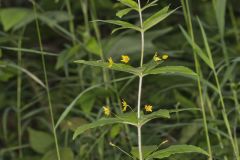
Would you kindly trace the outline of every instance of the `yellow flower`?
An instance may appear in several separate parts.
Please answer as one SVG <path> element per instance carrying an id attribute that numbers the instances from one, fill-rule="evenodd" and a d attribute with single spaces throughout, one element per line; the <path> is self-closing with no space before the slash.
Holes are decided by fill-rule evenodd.
<path id="1" fill-rule="evenodd" d="M 153 58 L 154 61 L 157 62 L 161 60 L 163 60 L 158 56 L 157 52 L 156 52 Z"/>
<path id="2" fill-rule="evenodd" d="M 112 58 L 111 56 L 108 60 L 109 65 L 108 66 L 110 69 L 114 63 Z"/>
<path id="3" fill-rule="evenodd" d="M 169 56 L 167 54 L 163 54 L 162 57 L 163 61 L 164 60 L 168 59 Z"/>
<path id="4" fill-rule="evenodd" d="M 120 56 L 122 57 L 121 62 L 126 63 L 128 63 L 130 60 L 129 56 L 125 55 Z"/>
<path id="5" fill-rule="evenodd" d="M 145 105 L 145 108 L 146 112 L 152 112 L 152 105 Z"/>
<path id="6" fill-rule="evenodd" d="M 129 106 L 125 100 L 123 98 L 122 101 L 122 108 L 123 106 L 122 111 L 125 112 L 128 106 Z"/>
<path id="7" fill-rule="evenodd" d="M 109 106 L 103 106 L 103 110 L 105 115 L 108 116 L 110 115 L 110 110 Z"/>

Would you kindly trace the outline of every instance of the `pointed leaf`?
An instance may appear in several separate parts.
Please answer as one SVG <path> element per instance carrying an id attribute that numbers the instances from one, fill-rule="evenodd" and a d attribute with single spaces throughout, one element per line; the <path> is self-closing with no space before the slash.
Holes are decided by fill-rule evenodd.
<path id="1" fill-rule="evenodd" d="M 151 28 L 166 18 L 170 15 L 177 10 L 177 8 L 169 12 L 168 13 L 169 7 L 168 5 L 167 7 L 165 7 L 161 10 L 156 13 L 150 17 L 145 21 L 144 21 L 143 25 L 144 31 L 145 31 Z"/>
<path id="2" fill-rule="evenodd" d="M 174 154 L 191 153 L 198 153 L 206 155 L 208 155 L 208 153 L 204 150 L 199 147 L 191 145 L 173 145 L 165 149 L 160 150 L 160 151 L 155 152 L 148 157 L 147 156 L 147 160 L 151 159 L 152 158 L 161 159 L 166 158 Z"/>
<path id="3" fill-rule="evenodd" d="M 119 0 L 121 3 L 137 11 L 138 11 L 139 7 L 138 9 L 138 5 L 135 1 L 131 0 Z"/>
<path id="4" fill-rule="evenodd" d="M 122 10 L 121 10 L 116 13 L 116 16 L 120 18 L 121 18 L 125 15 L 129 13 L 131 10 L 132 12 L 132 8 L 127 8 Z"/>
<path id="5" fill-rule="evenodd" d="M 137 31 L 141 31 L 141 27 L 140 29 L 139 27 L 127 22 L 118 20 L 98 20 L 98 21 L 112 24 L 120 26 L 125 29 L 132 29 Z"/>
<path id="6" fill-rule="evenodd" d="M 214 68 L 213 65 L 210 60 L 208 56 L 206 56 L 206 55 L 203 51 L 197 44 L 192 41 L 190 37 L 184 29 L 180 26 L 180 28 L 183 34 L 188 42 L 194 49 L 200 58 L 212 69 Z"/>
<path id="7" fill-rule="evenodd" d="M 160 110 L 154 112 L 150 114 L 144 115 L 142 115 L 140 120 L 140 124 L 143 125 L 149 121 L 153 119 L 160 118 L 170 118 L 170 113 L 169 111 L 164 109 L 160 109 Z"/>
<path id="8" fill-rule="evenodd" d="M 128 124 L 136 126 L 137 124 L 137 120 L 136 113 L 127 113 L 125 114 L 120 115 L 116 118 L 102 118 L 94 122 L 84 125 L 81 126 L 77 128 L 73 136 L 73 140 L 74 139 L 79 135 L 86 131 L 87 130 L 98 127 L 112 124 L 120 123 L 124 124 Z"/>
<path id="9" fill-rule="evenodd" d="M 99 60 L 100 61 L 88 61 L 82 60 L 78 60 L 76 61 L 75 62 L 75 63 L 79 63 L 88 65 L 92 66 L 96 66 L 99 67 L 112 69 L 118 71 L 127 72 L 132 74 L 139 75 L 141 71 L 140 69 L 132 67 L 132 66 L 124 64 L 116 63 L 113 64 L 112 67 L 109 67 L 109 66 L 108 62 L 103 62 Z"/>
<path id="10" fill-rule="evenodd" d="M 156 150 L 157 150 L 158 146 L 156 145 L 152 145 L 150 146 L 142 146 L 142 152 L 144 160 L 147 156 L 148 156 L 153 152 Z M 138 147 L 132 147 L 131 149 L 131 153 L 134 157 L 139 158 L 139 154 Z"/>
<path id="11" fill-rule="evenodd" d="M 217 0 L 213 1 L 214 3 L 215 12 L 217 20 L 218 27 L 221 35 L 224 35 L 225 21 L 226 8 L 226 4 L 227 0 Z"/>
<path id="12" fill-rule="evenodd" d="M 180 75 L 184 76 L 197 77 L 197 74 L 195 72 L 188 68 L 183 66 L 166 66 L 162 67 L 159 67 L 143 73 L 145 74 L 143 75 L 152 74 L 171 74 Z"/>
<path id="13" fill-rule="evenodd" d="M 24 8 L 7 8 L 5 9 L 1 9 L 0 18 L 3 25 L 4 31 L 8 31 L 9 30 L 19 23 L 23 20 L 24 20 L 30 15 L 32 15 L 32 11 L 28 9 Z"/>
<path id="14" fill-rule="evenodd" d="M 153 6 L 158 5 L 155 3 L 159 1 L 157 0 L 156 0 L 152 1 L 152 2 L 145 5 L 142 9 L 142 11 L 143 11 L 148 8 Z"/>

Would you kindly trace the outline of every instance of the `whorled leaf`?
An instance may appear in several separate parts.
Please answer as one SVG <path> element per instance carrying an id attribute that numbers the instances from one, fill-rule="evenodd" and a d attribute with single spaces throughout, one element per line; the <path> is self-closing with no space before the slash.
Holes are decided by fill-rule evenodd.
<path id="1" fill-rule="evenodd" d="M 142 152 L 144 160 L 147 156 L 148 156 L 153 152 L 156 150 L 157 150 L 158 146 L 156 145 L 152 145 L 150 146 L 142 146 Z M 139 154 L 138 147 L 132 147 L 131 149 L 131 153 L 134 157 L 139 158 Z"/>
<path id="2" fill-rule="evenodd" d="M 138 11 L 139 7 L 138 9 L 138 4 L 133 0 L 120 0 L 118 1 L 125 5 L 137 11 Z"/>
<path id="3" fill-rule="evenodd" d="M 109 68 L 109 64 L 108 62 L 104 62 L 100 60 L 98 61 L 88 61 L 82 60 L 78 60 L 76 61 L 75 62 L 75 63 L 79 63 L 88 65 L 93 66 L 95 66 L 105 68 L 113 69 L 113 70 L 125 72 L 130 73 L 135 75 L 139 75 L 141 72 L 142 71 L 138 68 L 135 68 L 129 65 L 117 63 L 112 64 L 111 68 L 110 66 Z"/>
<path id="4" fill-rule="evenodd" d="M 155 152 L 146 158 L 146 160 L 149 160 L 154 158 L 159 159 L 161 159 L 169 157 L 172 155 L 176 154 L 191 153 L 198 153 L 203 154 L 207 156 L 208 156 L 208 153 L 206 151 L 199 147 L 191 145 L 173 145 L 169 147 Z"/>
<path id="5" fill-rule="evenodd" d="M 157 0 L 155 0 L 145 5 L 142 9 L 143 12 L 144 10 L 153 6 L 158 5 L 155 3 L 159 1 Z"/>
<path id="6" fill-rule="evenodd" d="M 146 20 L 144 21 L 143 26 L 144 31 L 146 31 L 154 26 L 166 18 L 170 15 L 177 10 L 177 8 L 169 12 L 168 13 L 169 9 L 169 6 L 167 6 L 165 7 L 150 17 Z"/>
<path id="7" fill-rule="evenodd" d="M 153 119 L 160 118 L 170 118 L 170 112 L 168 110 L 164 109 L 160 109 L 160 110 L 154 112 L 150 114 L 142 115 L 140 121 L 140 125 L 143 125 L 149 121 Z"/>
<path id="8" fill-rule="evenodd" d="M 122 29 L 131 29 L 141 32 L 141 28 L 132 24 L 131 23 L 119 20 L 98 20 L 98 21 L 112 24 L 116 25 L 121 26 Z"/>
<path id="9" fill-rule="evenodd" d="M 80 126 L 81 127 L 78 127 L 74 133 L 73 138 L 74 139 L 79 135 L 86 131 L 87 130 L 98 127 L 107 125 L 119 123 L 124 124 L 128 124 L 132 125 L 137 126 L 137 114 L 134 112 L 130 112 L 132 113 L 128 113 L 117 116 L 117 118 L 102 118 L 94 122 Z"/>
<path id="10" fill-rule="evenodd" d="M 195 72 L 188 68 L 183 66 L 163 66 L 165 67 L 160 67 L 152 69 L 153 70 L 146 71 L 143 73 L 144 75 L 153 74 L 170 74 L 179 75 L 191 77 L 195 77 L 193 78 L 197 77 L 197 74 Z"/>
<path id="11" fill-rule="evenodd" d="M 125 15 L 129 13 L 129 12 L 133 10 L 132 8 L 127 8 L 122 10 L 121 10 L 116 13 L 116 16 L 120 18 L 121 18 Z"/>

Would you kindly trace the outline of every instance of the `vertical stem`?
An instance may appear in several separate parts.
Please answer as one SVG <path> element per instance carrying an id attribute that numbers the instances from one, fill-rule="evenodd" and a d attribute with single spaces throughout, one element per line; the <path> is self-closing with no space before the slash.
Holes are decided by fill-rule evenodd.
<path id="1" fill-rule="evenodd" d="M 21 99 L 22 93 L 21 95 L 22 83 L 22 74 L 21 70 L 18 70 L 17 83 L 17 120 L 18 136 L 18 145 L 21 146 L 22 146 L 22 133 L 21 116 Z M 22 32 L 18 41 L 18 49 L 19 47 L 18 56 L 18 66 L 21 66 L 22 64 L 22 53 L 20 49 L 21 49 L 22 45 L 22 38 L 25 28 L 24 28 Z M 22 152 L 21 147 L 19 150 L 19 156 L 21 159 L 23 155 Z"/>
<path id="2" fill-rule="evenodd" d="M 69 28 L 72 35 L 76 35 L 75 34 L 74 25 L 73 17 L 71 9 L 71 5 L 69 0 L 64 1 L 66 2 L 67 12 L 68 10 L 68 16 L 72 18 L 71 19 L 69 22 Z M 72 42 L 75 47 L 76 44 L 76 40 L 75 36 L 72 37 Z"/>
<path id="3" fill-rule="evenodd" d="M 52 129 L 55 142 L 55 144 L 57 155 L 57 159 L 60 160 L 61 160 L 59 148 L 58 141 L 56 133 L 55 126 L 53 110 L 52 105 L 50 92 L 48 82 L 47 72 L 46 67 L 45 57 L 43 51 L 43 49 L 41 34 L 40 30 L 39 25 L 35 3 L 36 2 L 32 1 L 33 5 L 34 12 L 35 16 L 36 25 L 37 33 L 39 44 L 40 49 L 41 53 L 42 63 L 44 73 L 44 77 L 45 81 L 47 95 L 49 108 L 51 120 Z"/>
<path id="4" fill-rule="evenodd" d="M 140 66 L 141 68 L 143 64 L 144 54 L 144 35 L 143 22 L 141 6 L 140 0 L 138 0 L 139 11 L 139 15 L 141 31 L 141 55 Z M 139 81 L 138 98 L 137 111 L 138 113 L 137 112 L 138 121 L 140 120 L 141 116 L 141 100 L 142 84 L 143 79 L 142 75 L 140 76 L 139 77 Z M 142 150 L 142 146 L 141 131 L 141 126 L 142 125 L 138 124 L 138 142 L 139 158 L 141 160 L 143 160 Z"/>
<path id="5" fill-rule="evenodd" d="M 198 85 L 198 89 L 200 100 L 200 105 L 201 107 L 203 120 L 203 124 L 205 132 L 206 139 L 208 148 L 209 156 L 209 160 L 212 160 L 212 152 L 211 145 L 210 141 L 208 128 L 207 123 L 206 113 L 204 103 L 202 92 L 202 87 L 200 79 L 202 74 L 201 71 L 200 66 L 196 53 L 195 48 L 193 48 L 194 60 L 195 64 L 195 68 L 198 75 L 197 83 Z M 181 1 L 183 6 L 185 19 L 188 27 L 188 31 L 190 35 L 193 42 L 194 44 L 195 42 L 195 40 L 193 31 L 191 18 L 189 6 L 188 0 L 186 0 L 186 6 L 183 0 Z"/>

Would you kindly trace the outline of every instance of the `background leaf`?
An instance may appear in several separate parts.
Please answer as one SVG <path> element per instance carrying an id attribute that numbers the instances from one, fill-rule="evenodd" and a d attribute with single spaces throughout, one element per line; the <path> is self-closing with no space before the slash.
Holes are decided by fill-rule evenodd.
<path id="1" fill-rule="evenodd" d="M 31 148 L 33 148 L 33 150 L 39 153 L 44 153 L 48 151 L 54 144 L 54 141 L 53 136 L 48 133 L 41 131 L 39 131 L 32 129 L 29 128 L 28 131 L 29 135 L 29 139 Z"/>

